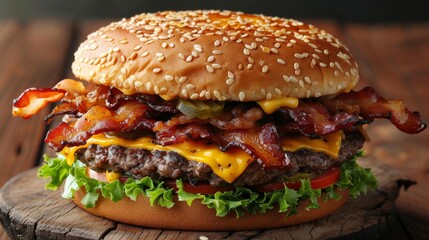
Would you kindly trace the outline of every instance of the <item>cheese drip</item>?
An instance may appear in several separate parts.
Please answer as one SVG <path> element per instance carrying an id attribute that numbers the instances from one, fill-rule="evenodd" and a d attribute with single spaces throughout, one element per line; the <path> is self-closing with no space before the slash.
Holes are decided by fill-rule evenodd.
<path id="1" fill-rule="evenodd" d="M 152 151 L 156 150 L 165 151 L 172 151 L 176 152 L 187 159 L 207 164 L 216 174 L 227 182 L 231 183 L 244 172 L 247 167 L 254 159 L 242 149 L 236 148 L 223 152 L 214 144 L 207 144 L 203 141 L 186 141 L 181 143 L 165 146 L 154 144 L 150 137 L 144 137 L 133 140 L 118 138 L 120 137 L 109 137 L 104 134 L 99 134 L 91 137 L 85 145 L 73 147 L 65 147 L 62 152 L 66 157 L 67 162 L 70 166 L 75 160 L 75 154 L 78 149 L 87 148 L 92 144 L 99 145 L 105 147 L 116 145 L 128 148 L 138 148 Z M 334 158 L 338 158 L 339 150 L 341 146 L 341 140 L 344 134 L 340 131 L 327 136 L 323 139 L 310 139 L 304 136 L 298 137 L 284 137 L 280 140 L 284 151 L 296 151 L 300 149 L 310 149 L 318 152 L 322 152 Z M 110 183 L 120 177 L 120 173 L 106 172 L 106 177 Z"/>
<path id="2" fill-rule="evenodd" d="M 285 107 L 296 108 L 298 105 L 299 101 L 297 98 L 291 97 L 283 97 L 285 98 L 281 98 L 270 100 L 256 101 L 266 114 L 271 114 L 281 107 Z"/>
<path id="3" fill-rule="evenodd" d="M 281 140 L 282 147 L 284 151 L 294 152 L 300 149 L 309 149 L 315 151 L 324 153 L 336 159 L 338 159 L 339 150 L 341 146 L 341 141 L 345 134 L 341 131 L 337 131 L 320 139 L 310 139 L 304 136 L 292 137 L 283 137 Z"/>

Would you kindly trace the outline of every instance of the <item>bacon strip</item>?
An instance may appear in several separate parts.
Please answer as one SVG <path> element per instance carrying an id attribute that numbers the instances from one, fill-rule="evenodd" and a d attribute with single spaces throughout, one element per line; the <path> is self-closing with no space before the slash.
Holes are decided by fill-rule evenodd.
<path id="1" fill-rule="evenodd" d="M 271 122 L 261 127 L 245 130 L 228 131 L 220 133 L 220 134 L 212 139 L 225 150 L 233 146 L 241 148 L 257 159 L 259 159 L 261 164 L 265 167 L 272 168 L 282 168 L 290 166 L 290 160 L 286 156 L 281 146 L 279 136 L 276 128 Z"/>
<path id="2" fill-rule="evenodd" d="M 24 91 L 18 98 L 14 100 L 12 112 L 13 116 L 18 116 L 24 119 L 27 119 L 36 114 L 48 104 L 46 103 L 54 102 L 58 101 L 64 97 L 65 91 L 60 89 L 39 89 L 31 88 Z"/>
<path id="3" fill-rule="evenodd" d="M 313 138 L 324 136 L 343 129 L 349 128 L 366 123 L 368 123 L 368 121 L 361 119 L 356 115 L 343 112 L 339 112 L 331 116 L 327 109 L 322 104 L 318 103 L 304 102 L 300 101 L 299 105 L 295 108 L 284 108 L 280 109 L 280 112 L 289 116 L 294 121 L 281 125 L 279 128 L 282 133 L 289 132 L 298 133 Z"/>
<path id="4" fill-rule="evenodd" d="M 120 132 L 126 132 L 124 133 L 140 130 L 150 130 L 154 127 L 155 121 L 146 118 L 145 113 L 148 108 L 146 105 L 136 102 L 128 102 L 120 106 L 116 111 L 112 111 L 102 106 L 94 106 L 71 126 L 63 122 L 59 124 L 56 128 L 50 130 L 46 136 L 45 141 L 49 146 L 57 151 L 61 151 L 64 146 L 73 146 L 84 145 L 89 138 L 94 135 L 99 133 L 111 131 Z"/>
<path id="5" fill-rule="evenodd" d="M 389 119 L 399 130 L 411 134 L 415 134 L 424 130 L 427 125 L 422 121 L 419 112 L 411 112 L 400 99 L 395 99 L 387 100 L 384 98 L 371 87 L 366 87 L 359 91 L 351 91 L 347 93 L 343 93 L 333 98 L 325 97 L 322 101 L 330 111 L 342 111 L 361 116 L 366 119 L 383 118 Z"/>

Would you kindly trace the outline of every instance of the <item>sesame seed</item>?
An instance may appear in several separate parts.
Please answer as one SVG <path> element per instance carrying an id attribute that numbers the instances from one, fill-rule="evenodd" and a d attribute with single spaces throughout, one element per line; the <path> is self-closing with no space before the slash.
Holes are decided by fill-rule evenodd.
<path id="1" fill-rule="evenodd" d="M 333 87 L 334 86 L 334 82 L 332 81 L 330 81 L 329 84 L 330 87 Z"/>
<path id="2" fill-rule="evenodd" d="M 314 43 L 309 43 L 309 47 L 310 45 L 311 47 L 316 49 L 317 47 L 318 49 L 317 45 L 313 44 Z"/>
<path id="3" fill-rule="evenodd" d="M 217 55 L 219 55 L 223 53 L 219 50 L 214 50 L 213 49 L 212 54 Z"/>
<path id="4" fill-rule="evenodd" d="M 202 90 L 199 95 L 200 98 L 201 96 L 201 98 L 205 96 L 205 93 L 208 91 L 206 90 Z"/>
<path id="5" fill-rule="evenodd" d="M 146 85 L 146 89 L 148 92 L 151 88 L 152 83 L 151 82 L 147 82 Z"/>
<path id="6" fill-rule="evenodd" d="M 121 50 L 117 47 L 115 47 L 111 50 L 114 52 L 119 52 Z"/>
<path id="7" fill-rule="evenodd" d="M 139 45 L 135 47 L 134 50 L 135 51 L 137 51 L 141 49 L 142 47 L 143 46 Z"/>
<path id="8" fill-rule="evenodd" d="M 138 81 L 135 81 L 134 84 L 134 86 L 138 88 L 142 86 L 143 85 L 142 82 Z"/>
<path id="9" fill-rule="evenodd" d="M 290 80 L 288 76 L 284 75 L 282 75 L 283 80 L 288 83 Z"/>
<path id="10" fill-rule="evenodd" d="M 272 98 L 272 94 L 271 93 L 267 93 L 266 95 L 266 99 L 269 100 Z"/>
<path id="11" fill-rule="evenodd" d="M 312 57 L 316 59 L 320 59 L 320 57 L 316 54 L 312 54 Z"/>
<path id="12" fill-rule="evenodd" d="M 190 99 L 194 99 L 193 100 L 197 99 L 199 95 L 197 93 L 193 93 L 190 97 Z"/>
<path id="13" fill-rule="evenodd" d="M 187 84 L 186 87 L 186 89 L 190 90 L 195 89 L 195 85 L 191 84 Z"/>
<path id="14" fill-rule="evenodd" d="M 341 83 L 337 85 L 337 90 L 340 90 L 342 88 L 342 84 Z"/>
<path id="15" fill-rule="evenodd" d="M 207 58 L 207 62 L 209 62 L 209 63 L 214 61 L 215 59 L 216 58 L 212 55 Z"/>
<path id="16" fill-rule="evenodd" d="M 90 77 L 94 77 L 96 75 L 94 71 L 90 71 L 89 74 Z"/>
<path id="17" fill-rule="evenodd" d="M 294 45 L 292 43 L 288 43 L 286 46 L 290 48 L 291 47 Z"/>
<path id="18" fill-rule="evenodd" d="M 182 43 L 186 42 L 185 41 L 185 38 L 183 37 L 182 37 L 178 40 Z"/>
<path id="19" fill-rule="evenodd" d="M 245 55 L 250 55 L 250 51 L 246 48 L 245 49 L 244 47 L 243 52 Z"/>
<path id="20" fill-rule="evenodd" d="M 229 85 L 233 84 L 235 81 L 235 79 L 229 78 L 226 80 L 226 84 Z"/>
<path id="21" fill-rule="evenodd" d="M 252 50 L 254 48 L 250 45 L 248 44 L 245 44 L 245 48 Z"/>
<path id="22" fill-rule="evenodd" d="M 291 82 L 297 83 L 298 82 L 296 78 L 294 76 L 290 76 L 289 79 Z"/>
<path id="23" fill-rule="evenodd" d="M 182 96 L 187 97 L 188 94 L 186 89 L 182 89 L 181 92 Z"/>
<path id="24" fill-rule="evenodd" d="M 331 68 L 335 67 L 335 64 L 332 62 L 330 62 L 329 65 Z"/>
<path id="25" fill-rule="evenodd" d="M 324 49 L 323 52 L 326 56 L 327 55 L 329 54 L 329 50 L 328 49 Z"/>
<path id="26" fill-rule="evenodd" d="M 308 99 L 311 95 L 311 92 L 312 91 L 308 90 L 306 92 L 306 96 Z"/>
<path id="27" fill-rule="evenodd" d="M 305 82 L 309 84 L 311 84 L 311 79 L 307 76 L 305 76 L 304 79 Z"/>
<path id="28" fill-rule="evenodd" d="M 211 98 L 211 94 L 208 90 L 205 94 L 206 99 L 210 99 Z"/>
<path id="29" fill-rule="evenodd" d="M 105 84 L 106 83 L 106 79 L 102 78 L 100 78 L 99 81 L 101 84 Z"/>
<path id="30" fill-rule="evenodd" d="M 173 76 L 169 75 L 165 75 L 164 80 L 169 81 L 171 81 L 175 78 Z"/>
<path id="31" fill-rule="evenodd" d="M 239 69 L 237 70 L 242 70 L 243 69 L 243 65 L 240 63 L 237 68 Z M 355 72 L 352 72 L 352 76 L 353 74 Z"/>
<path id="32" fill-rule="evenodd" d="M 239 94 L 239 97 L 240 101 L 243 101 L 245 97 L 245 93 L 241 91 Z"/>
<path id="33" fill-rule="evenodd" d="M 200 55 L 195 51 L 193 51 L 192 50 L 191 55 L 196 58 L 197 57 Z"/>
<path id="34" fill-rule="evenodd" d="M 189 55 L 186 59 L 187 62 L 191 62 L 193 58 L 192 59 L 192 55 Z"/>
<path id="35" fill-rule="evenodd" d="M 158 52 L 154 55 L 159 58 L 163 56 L 164 56 L 164 54 L 160 52 Z"/>
<path id="36" fill-rule="evenodd" d="M 187 77 L 185 76 L 183 76 L 179 78 L 179 82 L 182 83 L 186 81 L 187 79 Z"/>
<path id="37" fill-rule="evenodd" d="M 280 46 L 280 43 L 275 43 L 274 47 L 275 45 L 275 48 L 280 48 L 281 44 Z"/>
<path id="38" fill-rule="evenodd" d="M 254 64 L 254 62 L 253 58 L 249 57 L 248 58 L 248 62 L 252 64 Z"/>
<path id="39" fill-rule="evenodd" d="M 271 52 L 276 53 L 274 54 L 278 54 L 279 53 L 277 49 L 273 48 L 271 48 Z"/>
<path id="40" fill-rule="evenodd" d="M 120 71 L 124 74 L 126 75 L 128 71 L 127 70 L 126 68 L 121 68 Z"/>
<path id="41" fill-rule="evenodd" d="M 150 53 L 147 51 L 146 51 L 140 56 L 145 57 Z"/>
<path id="42" fill-rule="evenodd" d="M 165 56 L 162 56 L 157 59 L 159 62 L 160 62 L 164 60 L 165 58 Z"/>
<path id="43" fill-rule="evenodd" d="M 300 81 L 298 82 L 300 87 L 304 87 L 304 82 L 302 80 L 298 80 Z"/>
<path id="44" fill-rule="evenodd" d="M 321 93 L 315 93 L 314 96 L 316 97 L 320 97 L 321 95 Z"/>
<path id="45" fill-rule="evenodd" d="M 277 61 L 279 63 L 284 65 L 285 64 L 287 63 L 282 59 L 278 58 Z"/>
<path id="46" fill-rule="evenodd" d="M 214 43 L 215 48 L 216 47 L 219 47 L 221 44 L 222 43 L 218 40 L 217 39 Z"/>
<path id="47" fill-rule="evenodd" d="M 137 52 L 135 52 L 128 58 L 131 60 L 135 60 L 136 59 L 138 55 Z"/>
<path id="48" fill-rule="evenodd" d="M 277 93 L 275 94 L 281 95 L 281 90 L 279 88 L 275 88 L 274 91 Z"/>
<path id="49" fill-rule="evenodd" d="M 178 53 L 178 57 L 183 60 L 185 60 L 184 54 L 182 53 Z"/>
<path id="50" fill-rule="evenodd" d="M 165 42 L 164 42 L 160 45 L 164 48 L 167 48 L 168 44 Z"/>
<path id="51" fill-rule="evenodd" d="M 269 69 L 270 68 L 266 65 L 265 64 L 262 68 L 262 73 L 267 73 Z"/>
<path id="52" fill-rule="evenodd" d="M 155 68 L 151 71 L 153 71 L 153 73 L 158 73 L 162 71 L 162 69 L 160 68 Z"/>
<path id="53" fill-rule="evenodd" d="M 259 38 L 255 38 L 255 41 L 259 42 L 263 42 L 264 40 L 263 39 L 258 37 Z"/>
<path id="54" fill-rule="evenodd" d="M 249 70 L 253 68 L 253 64 L 248 64 L 247 67 L 248 71 Z"/>
<path id="55" fill-rule="evenodd" d="M 252 42 L 251 45 L 253 49 L 256 49 L 257 48 L 257 44 L 254 42 Z"/>
<path id="56" fill-rule="evenodd" d="M 295 62 L 293 66 L 294 66 L 294 70 L 298 70 L 299 68 L 299 63 Z"/>
<path id="57" fill-rule="evenodd" d="M 160 92 L 160 90 L 158 86 L 156 85 L 155 84 L 154 89 L 155 94 L 159 94 Z"/>
<path id="58" fill-rule="evenodd" d="M 219 69 L 223 67 L 219 64 L 217 63 L 216 63 L 215 63 L 211 65 L 214 69 Z"/>
<path id="59" fill-rule="evenodd" d="M 340 73 L 336 70 L 334 70 L 334 76 L 338 76 L 339 74 Z"/>
<path id="60" fill-rule="evenodd" d="M 206 68 L 208 72 L 213 73 L 214 72 L 214 68 L 212 66 L 208 65 L 206 65 Z"/>
<path id="61" fill-rule="evenodd" d="M 203 53 L 203 50 L 201 46 L 202 45 L 195 44 L 194 47 L 195 50 L 201 53 L 202 51 Z"/>
<path id="62" fill-rule="evenodd" d="M 235 77 L 234 73 L 230 71 L 227 72 L 229 73 L 227 73 L 229 78 L 234 79 Z"/>
<path id="63" fill-rule="evenodd" d="M 214 90 L 216 91 L 213 91 L 214 96 L 219 99 L 221 96 L 219 92 L 220 91 Z"/>
<path id="64" fill-rule="evenodd" d="M 228 38 L 224 36 L 223 38 L 222 38 L 224 42 L 228 42 L 230 40 Z"/>
<path id="65" fill-rule="evenodd" d="M 261 94 L 265 96 L 266 94 L 266 90 L 262 88 L 261 91 L 260 89 Z"/>
<path id="66" fill-rule="evenodd" d="M 321 62 L 320 61 L 319 66 L 324 67 L 328 66 L 324 63 L 322 62 Z"/>

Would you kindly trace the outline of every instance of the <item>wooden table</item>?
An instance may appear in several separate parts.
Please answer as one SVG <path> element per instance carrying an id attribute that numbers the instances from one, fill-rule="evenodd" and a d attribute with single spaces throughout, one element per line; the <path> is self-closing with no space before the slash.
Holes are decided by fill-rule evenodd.
<path id="1" fill-rule="evenodd" d="M 28 87 L 52 87 L 58 80 L 72 76 L 70 69 L 74 51 L 87 34 L 108 23 L 110 20 L 97 20 L 81 22 L 57 20 L 39 20 L 23 23 L 12 21 L 0 21 L 0 167 L 0 187 L 17 174 L 40 164 L 41 155 L 46 149 L 42 141 L 46 132 L 46 128 L 43 119 L 48 110 L 27 121 L 11 117 L 12 100 Z M 375 25 L 353 24 L 338 24 L 333 21 L 309 21 L 332 33 L 346 43 L 359 63 L 361 78 L 358 89 L 366 85 L 372 85 L 383 95 L 389 98 L 402 98 L 412 110 L 419 110 L 425 120 L 429 122 L 429 108 L 426 104 L 429 98 L 429 23 L 419 24 L 379 24 Z M 369 134 L 372 140 L 365 147 L 369 155 L 381 162 L 401 171 L 406 175 L 417 181 L 418 185 L 411 188 L 406 192 L 402 192 L 396 202 L 396 213 L 403 237 L 411 239 L 423 239 L 429 237 L 429 208 L 426 201 L 429 196 L 429 156 L 426 152 L 429 148 L 429 130 L 418 135 L 410 136 L 399 132 L 386 121 L 381 121 L 370 126 Z M 6 233 L 0 229 L 0 239 L 8 239 Z"/>

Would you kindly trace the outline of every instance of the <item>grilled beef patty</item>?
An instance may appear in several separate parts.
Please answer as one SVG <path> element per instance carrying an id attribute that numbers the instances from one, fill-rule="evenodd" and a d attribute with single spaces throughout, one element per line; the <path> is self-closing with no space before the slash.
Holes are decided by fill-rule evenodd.
<path id="1" fill-rule="evenodd" d="M 192 184 L 196 184 L 200 181 L 208 182 L 215 186 L 226 185 L 227 183 L 215 174 L 207 164 L 189 160 L 175 152 L 169 151 L 151 151 L 140 149 L 125 148 L 120 146 L 114 145 L 108 147 L 104 147 L 97 145 L 91 145 L 87 148 L 78 150 L 76 154 L 76 158 L 87 164 L 91 169 L 100 172 L 108 170 L 124 174 L 129 177 L 137 179 L 149 176 L 152 178 L 161 180 L 182 178 L 183 180 L 188 181 Z M 352 132 L 345 132 L 345 138 L 342 142 L 339 154 L 339 159 L 335 159 L 323 153 L 304 149 L 299 150 L 295 152 L 285 152 L 286 156 L 291 162 L 290 168 L 282 169 L 265 168 L 256 161 L 250 164 L 244 172 L 232 184 L 236 186 L 254 186 L 270 182 L 282 176 L 289 176 L 299 171 L 320 173 L 335 165 L 337 166 L 354 155 L 363 146 L 365 139 L 363 135 L 358 131 Z"/>

